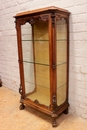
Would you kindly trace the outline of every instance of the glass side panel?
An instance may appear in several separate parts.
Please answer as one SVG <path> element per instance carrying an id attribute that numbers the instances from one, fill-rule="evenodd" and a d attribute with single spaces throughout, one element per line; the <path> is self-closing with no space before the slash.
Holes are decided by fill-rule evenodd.
<path id="1" fill-rule="evenodd" d="M 35 87 L 35 81 L 34 68 L 34 60 L 33 49 L 32 34 L 32 29 L 30 24 L 29 23 L 25 23 L 27 24 L 21 26 L 22 38 L 22 46 L 23 60 L 24 74 L 25 88 L 25 92 L 26 94 L 31 93 L 34 91 Z M 33 64 L 29 64 L 32 63 L 33 63 Z"/>
<path id="2" fill-rule="evenodd" d="M 57 67 L 57 101 L 58 105 L 60 105 L 65 101 L 66 97 L 66 63 L 58 66 Z"/>
<path id="3" fill-rule="evenodd" d="M 67 58 L 66 60 L 67 54 L 66 56 L 67 50 L 67 30 L 66 23 L 65 19 L 62 18 L 61 20 L 57 21 L 56 22 L 57 26 L 56 28 L 56 32 L 57 40 L 56 38 L 57 48 L 57 104 L 60 105 L 66 100 L 66 77 L 67 75 L 66 73 L 67 69 L 66 71 L 67 65 Z"/>
<path id="4" fill-rule="evenodd" d="M 35 83 L 34 72 L 34 64 L 29 63 L 25 62 L 23 62 L 24 67 L 24 71 L 25 83 L 25 90 L 26 94 L 27 94 L 34 91 L 35 87 Z"/>
<path id="5" fill-rule="evenodd" d="M 23 24 L 21 29 L 22 31 L 22 43 L 23 59 L 24 73 L 25 87 L 26 97 L 35 102 L 37 102 L 44 105 L 49 106 L 50 104 L 50 81 L 49 76 L 50 78 L 49 65 L 49 45 L 48 28 L 48 22 L 38 21 L 39 20 L 35 21 L 33 28 L 32 27 L 29 23 L 26 23 L 24 26 Z"/>

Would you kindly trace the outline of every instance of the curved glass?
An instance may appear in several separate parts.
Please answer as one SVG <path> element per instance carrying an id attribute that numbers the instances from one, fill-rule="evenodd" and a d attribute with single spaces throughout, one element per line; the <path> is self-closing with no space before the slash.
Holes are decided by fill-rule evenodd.
<path id="1" fill-rule="evenodd" d="M 57 54 L 56 58 L 57 56 L 57 102 L 58 106 L 64 103 L 66 99 L 66 85 L 67 71 L 66 67 L 67 69 L 67 27 L 65 19 L 62 18 L 61 20 L 57 21 L 56 22 L 56 27 L 57 25 L 56 30 L 56 34 L 57 38 L 56 39 L 57 47 L 57 51 L 56 56 Z"/>
<path id="2" fill-rule="evenodd" d="M 37 20 L 34 24 L 33 27 L 28 23 L 27 23 L 21 27 L 22 37 L 22 43 L 23 59 L 24 73 L 25 87 L 26 97 L 33 101 L 37 103 L 43 104 L 47 106 L 51 105 L 50 104 L 50 81 L 49 76 L 50 78 L 49 65 L 49 44 L 48 27 L 48 21 L 45 22 Z"/>

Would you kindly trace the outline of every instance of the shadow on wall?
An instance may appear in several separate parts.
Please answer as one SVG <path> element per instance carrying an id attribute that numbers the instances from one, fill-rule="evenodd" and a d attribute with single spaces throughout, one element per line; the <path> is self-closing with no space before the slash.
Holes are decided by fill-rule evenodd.
<path id="1" fill-rule="evenodd" d="M 0 87 L 2 87 L 2 81 L 0 76 Z"/>

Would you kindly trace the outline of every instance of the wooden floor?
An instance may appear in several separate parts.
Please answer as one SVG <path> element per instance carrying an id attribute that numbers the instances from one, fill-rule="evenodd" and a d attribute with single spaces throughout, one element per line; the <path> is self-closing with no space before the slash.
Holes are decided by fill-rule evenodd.
<path id="1" fill-rule="evenodd" d="M 23 110 L 19 110 L 19 108 L 20 102 L 19 104 L 20 95 L 17 93 L 4 87 L 1 87 L 0 90 L 0 130 L 87 130 L 87 120 L 81 118 L 70 114 L 66 115 L 62 114 L 57 120 L 58 124 L 58 127 L 54 128 L 52 127 L 51 123 L 52 119 L 46 115 L 43 114 L 32 109 L 28 107 L 27 107 Z"/>

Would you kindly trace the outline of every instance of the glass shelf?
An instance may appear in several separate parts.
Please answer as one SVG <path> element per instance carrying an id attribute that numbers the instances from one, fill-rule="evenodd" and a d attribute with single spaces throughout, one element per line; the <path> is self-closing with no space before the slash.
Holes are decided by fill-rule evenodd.
<path id="1" fill-rule="evenodd" d="M 67 63 L 65 62 L 60 62 L 55 66 L 57 66 L 62 65 Z"/>
<path id="2" fill-rule="evenodd" d="M 50 41 L 48 40 L 31 40 L 27 39 L 29 40 L 23 40 L 22 38 L 22 41 Z M 66 39 L 58 39 L 55 41 L 66 41 Z"/>
<path id="3" fill-rule="evenodd" d="M 23 62 L 28 63 L 41 65 L 50 66 L 49 64 L 46 64 L 34 62 L 27 61 L 23 61 Z M 66 64 L 66 62 L 61 62 L 63 61 L 59 62 L 56 66 L 63 65 L 61 64 Z"/>
<path id="4" fill-rule="evenodd" d="M 38 86 L 48 88 L 50 87 L 47 86 L 43 86 L 39 84 L 36 84 L 37 87 Z M 26 81 L 24 81 L 30 84 L 34 84 L 35 86 L 35 83 L 30 82 Z"/>
<path id="5" fill-rule="evenodd" d="M 66 41 L 68 39 L 58 39 L 55 41 Z"/>
<path id="6" fill-rule="evenodd" d="M 66 85 L 66 83 L 60 82 L 56 83 L 58 84 L 57 87 L 57 89 L 65 85 Z M 38 86 L 46 88 L 50 88 L 47 86 L 43 86 L 39 84 L 36 84 L 37 87 Z M 35 85 L 35 83 L 30 82 L 26 81 L 24 81 L 30 84 L 34 84 Z"/>
<path id="7" fill-rule="evenodd" d="M 24 41 L 50 41 L 48 40 L 21 40 Z"/>
<path id="8" fill-rule="evenodd" d="M 34 62 L 27 61 L 23 61 L 23 62 L 28 63 L 41 65 L 49 66 L 49 64 L 46 64 Z"/>

